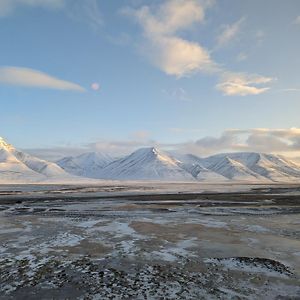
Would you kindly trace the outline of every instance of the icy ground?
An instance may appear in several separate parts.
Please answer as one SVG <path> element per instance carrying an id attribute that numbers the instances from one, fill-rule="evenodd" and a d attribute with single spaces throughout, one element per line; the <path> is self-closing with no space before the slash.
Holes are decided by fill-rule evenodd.
<path id="1" fill-rule="evenodd" d="M 82 186 L 79 193 L 64 187 L 50 191 L 45 187 L 33 193 L 32 189 L 16 188 L 12 194 L 7 187 L 2 187 L 0 201 L 0 299 L 198 299 L 277 299 L 300 299 L 300 197 L 297 189 L 262 189 L 246 193 L 223 194 L 219 193 L 199 194 L 130 195 L 109 197 L 96 195 L 89 190 L 89 197 L 83 197 Z"/>

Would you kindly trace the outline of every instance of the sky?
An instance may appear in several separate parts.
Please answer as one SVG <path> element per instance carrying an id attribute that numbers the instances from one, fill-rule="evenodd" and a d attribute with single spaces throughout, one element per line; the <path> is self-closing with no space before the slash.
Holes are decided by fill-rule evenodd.
<path id="1" fill-rule="evenodd" d="M 42 157 L 53 160 L 68 154 L 73 155 L 88 151 L 101 151 L 121 155 L 145 146 L 155 146 L 165 149 L 192 153 L 202 156 L 220 152 L 241 151 L 254 151 L 278 153 L 293 157 L 300 157 L 300 1 L 296 0 L 155 0 L 151 1 L 137 0 L 112 1 L 96 0 L 0 0 L 0 135 L 18 148 L 25 149 Z"/>

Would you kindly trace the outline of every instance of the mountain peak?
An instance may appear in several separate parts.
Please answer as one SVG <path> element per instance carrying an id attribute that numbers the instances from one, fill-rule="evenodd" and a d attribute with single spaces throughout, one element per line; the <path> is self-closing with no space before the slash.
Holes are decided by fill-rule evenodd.
<path id="1" fill-rule="evenodd" d="M 195 179 L 191 174 L 182 168 L 178 161 L 173 158 L 166 153 L 154 147 L 147 147 L 138 149 L 129 155 L 113 162 L 103 169 L 103 173 L 101 178 L 108 179 L 146 180 L 154 180 L 177 181 L 194 181 Z"/>
<path id="2" fill-rule="evenodd" d="M 83 153 L 75 157 L 71 156 L 60 159 L 57 164 L 67 172 L 77 176 L 82 176 L 92 178 L 98 178 L 99 174 L 103 168 L 113 161 L 113 158 L 109 155 L 105 153 L 97 152 L 86 152 L 88 153 Z"/>
<path id="3" fill-rule="evenodd" d="M 160 150 L 155 147 L 144 147 L 146 148 L 141 148 L 135 151 L 138 152 L 142 152 L 146 154 L 147 153 L 151 153 L 156 154 L 156 155 L 160 153 Z"/>
<path id="4" fill-rule="evenodd" d="M 144 148 L 141 148 L 132 153 L 130 156 L 135 159 L 142 160 L 152 161 L 155 160 L 174 165 L 177 165 L 178 161 L 170 156 L 166 153 L 155 147 L 148 147 Z"/>
<path id="5" fill-rule="evenodd" d="M 1 136 L 0 139 L 0 149 L 12 150 L 15 148 L 10 144 L 8 144 Z"/>

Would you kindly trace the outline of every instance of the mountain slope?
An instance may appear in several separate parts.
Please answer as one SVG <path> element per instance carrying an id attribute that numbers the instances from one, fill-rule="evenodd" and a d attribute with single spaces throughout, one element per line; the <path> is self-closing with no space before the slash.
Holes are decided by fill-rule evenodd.
<path id="1" fill-rule="evenodd" d="M 284 182 L 300 180 L 300 167 L 282 156 L 276 155 L 252 152 L 239 152 L 237 153 L 232 153 L 220 154 L 205 158 L 202 162 L 205 167 L 231 179 L 239 180 L 274 181 Z"/>
<path id="2" fill-rule="evenodd" d="M 174 157 L 180 161 L 180 166 L 188 172 L 195 178 L 200 181 L 219 182 L 223 182 L 228 180 L 229 179 L 225 177 L 204 167 L 202 161 L 203 163 L 203 159 L 197 156 L 190 154 L 178 155 L 180 154 L 173 154 L 173 158 Z"/>
<path id="3" fill-rule="evenodd" d="M 0 182 L 10 183 L 19 182 L 36 182 L 53 178 L 57 179 L 62 178 L 68 178 L 71 176 L 58 166 L 56 164 L 42 160 L 17 150 L 11 145 L 5 142 L 3 138 L 0 138 Z"/>
<path id="4" fill-rule="evenodd" d="M 257 173 L 274 181 L 280 181 L 298 178 L 300 179 L 300 168 L 294 163 L 281 156 L 277 155 L 266 154 L 260 153 L 248 153 L 248 159 L 245 160 L 244 163 L 248 168 Z M 244 153 L 244 155 L 240 155 L 236 159 L 242 160 L 246 156 L 247 158 L 247 153 Z"/>
<path id="5" fill-rule="evenodd" d="M 98 178 L 101 174 L 103 168 L 113 161 L 113 158 L 106 154 L 95 152 L 88 152 L 90 153 L 85 153 L 75 157 L 67 157 L 57 161 L 58 165 L 67 172 L 74 175 L 93 178 Z"/>
<path id="6" fill-rule="evenodd" d="M 139 180 L 153 180 L 176 181 L 195 181 L 194 177 L 180 166 L 180 162 L 167 154 L 155 148 L 143 148 L 134 152 L 125 158 L 119 159 L 109 164 L 103 169 L 101 178 L 112 179 Z"/>
<path id="7" fill-rule="evenodd" d="M 220 159 L 210 163 L 210 164 L 206 166 L 211 170 L 229 179 L 234 180 L 250 181 L 263 180 L 263 177 L 249 169 L 241 163 L 235 160 L 234 160 L 227 156 L 225 156 Z"/>

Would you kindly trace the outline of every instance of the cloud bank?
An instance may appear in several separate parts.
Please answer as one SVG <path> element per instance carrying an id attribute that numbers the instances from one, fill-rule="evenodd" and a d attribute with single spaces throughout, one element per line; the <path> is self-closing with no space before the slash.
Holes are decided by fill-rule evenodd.
<path id="1" fill-rule="evenodd" d="M 230 129 L 225 131 L 218 137 L 204 137 L 195 141 L 186 143 L 178 146 L 181 152 L 190 152 L 199 155 L 209 155 L 222 152 L 241 151 L 277 153 L 293 157 L 299 156 L 300 148 L 300 128 L 279 129 L 259 128 L 252 129 Z"/>
<path id="2" fill-rule="evenodd" d="M 65 156 L 76 155 L 91 151 L 107 153 L 113 156 L 117 157 L 129 154 L 139 148 L 144 147 L 151 147 L 155 146 L 167 151 L 175 151 L 183 153 L 191 153 L 203 157 L 219 153 L 230 152 L 257 152 L 281 154 L 291 158 L 299 158 L 300 154 L 300 128 L 277 129 L 261 128 L 255 128 L 251 129 L 230 129 L 226 130 L 219 136 L 206 136 L 193 141 L 177 143 L 165 143 L 154 140 L 150 138 L 150 133 L 145 131 L 134 132 L 128 139 L 120 140 L 100 140 L 76 147 L 57 147 L 46 149 L 26 149 L 31 153 L 45 159 L 56 160 Z M 173 128 L 168 131 L 177 134 Z M 176 131 L 180 131 L 180 128 L 176 128 Z M 194 130 L 195 134 L 199 130 Z"/>

